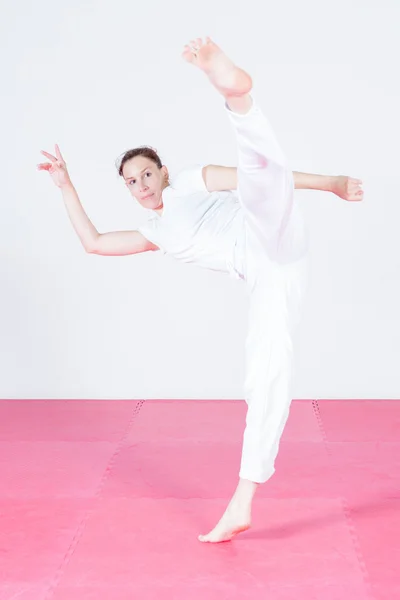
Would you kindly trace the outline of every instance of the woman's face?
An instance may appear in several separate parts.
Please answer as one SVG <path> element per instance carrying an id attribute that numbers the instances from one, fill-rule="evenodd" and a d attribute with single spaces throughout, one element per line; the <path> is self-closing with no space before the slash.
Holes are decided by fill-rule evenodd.
<path id="1" fill-rule="evenodd" d="M 145 208 L 155 210 L 162 208 L 162 191 L 168 184 L 168 169 L 164 166 L 160 169 L 152 160 L 143 156 L 138 156 L 131 159 L 124 164 L 123 171 L 123 175 L 125 183 L 133 197 Z"/>

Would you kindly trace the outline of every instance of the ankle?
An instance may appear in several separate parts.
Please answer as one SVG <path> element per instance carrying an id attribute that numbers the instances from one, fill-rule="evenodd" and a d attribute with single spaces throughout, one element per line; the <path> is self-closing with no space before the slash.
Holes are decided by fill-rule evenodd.
<path id="1" fill-rule="evenodd" d="M 231 111 L 240 114 L 245 114 L 249 112 L 253 104 L 253 100 L 249 94 L 243 94 L 245 95 L 237 96 L 227 95 L 225 99 L 228 107 Z"/>
<path id="2" fill-rule="evenodd" d="M 238 500 L 243 500 L 245 501 L 252 500 L 258 488 L 259 484 L 255 482 L 249 480 L 243 479 L 239 479 L 239 482 L 235 494 Z"/>

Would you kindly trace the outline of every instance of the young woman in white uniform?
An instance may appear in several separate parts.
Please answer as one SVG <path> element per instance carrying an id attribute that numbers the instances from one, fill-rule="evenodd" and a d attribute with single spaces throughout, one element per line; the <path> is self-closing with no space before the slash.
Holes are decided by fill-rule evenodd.
<path id="1" fill-rule="evenodd" d="M 347 200 L 362 200 L 361 181 L 346 177 L 328 177 L 291 172 L 267 120 L 251 96 L 252 81 L 249 75 L 234 65 L 210 38 L 195 40 L 185 47 L 183 58 L 201 69 L 225 99 L 225 112 L 236 134 L 238 153 L 238 169 L 213 165 L 191 167 L 182 171 L 170 181 L 168 171 L 152 148 L 142 147 L 126 152 L 119 165 L 119 171 L 132 195 L 150 213 L 147 223 L 137 231 L 123 231 L 100 234 L 86 215 L 69 177 L 65 162 L 57 145 L 56 156 L 42 152 L 51 162 L 38 165 L 39 170 L 47 170 L 62 193 L 70 219 L 86 251 L 102 255 L 121 255 L 158 250 L 179 260 L 227 273 L 244 280 L 249 290 L 250 308 L 246 353 L 245 399 L 248 405 L 238 486 L 223 516 L 211 532 L 199 537 L 200 541 L 217 542 L 228 540 L 250 526 L 252 500 L 258 485 L 267 481 L 273 473 L 280 438 L 288 416 L 291 399 L 290 388 L 292 356 L 292 331 L 298 320 L 306 283 L 307 239 L 303 222 L 294 198 L 293 188 L 320 189 L 330 191 Z"/>

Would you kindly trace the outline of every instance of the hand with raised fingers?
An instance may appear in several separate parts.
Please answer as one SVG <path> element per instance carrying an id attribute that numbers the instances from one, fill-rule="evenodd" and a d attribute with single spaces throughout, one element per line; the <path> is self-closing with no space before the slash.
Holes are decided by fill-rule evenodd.
<path id="1" fill-rule="evenodd" d="M 62 156 L 58 145 L 55 145 L 55 156 L 44 151 L 40 151 L 51 162 L 41 163 L 37 165 L 38 170 L 47 171 L 50 175 L 53 181 L 57 187 L 61 188 L 66 186 L 71 185 L 71 182 L 65 162 Z"/>

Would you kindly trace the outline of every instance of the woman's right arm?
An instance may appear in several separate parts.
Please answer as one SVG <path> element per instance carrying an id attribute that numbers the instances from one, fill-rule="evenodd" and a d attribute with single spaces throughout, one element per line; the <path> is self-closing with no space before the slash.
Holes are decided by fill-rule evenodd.
<path id="1" fill-rule="evenodd" d="M 139 231 L 123 231 L 100 234 L 90 220 L 83 208 L 77 193 L 71 181 L 64 161 L 57 145 L 56 148 L 56 157 L 43 151 L 41 152 L 52 162 L 38 165 L 38 170 L 45 170 L 49 172 L 53 181 L 61 190 L 69 218 L 86 252 L 100 255 L 117 256 L 139 253 L 152 250 L 158 250 L 158 247 L 145 238 Z"/>
<path id="2" fill-rule="evenodd" d="M 158 250 L 158 247 L 153 244 L 148 240 L 138 231 L 120 231 L 103 233 L 99 233 L 85 212 L 82 206 L 77 193 L 72 183 L 69 185 L 65 185 L 61 187 L 62 196 L 71 222 L 87 253 L 109 256 L 119 256 L 139 253 L 152 250 Z"/>

